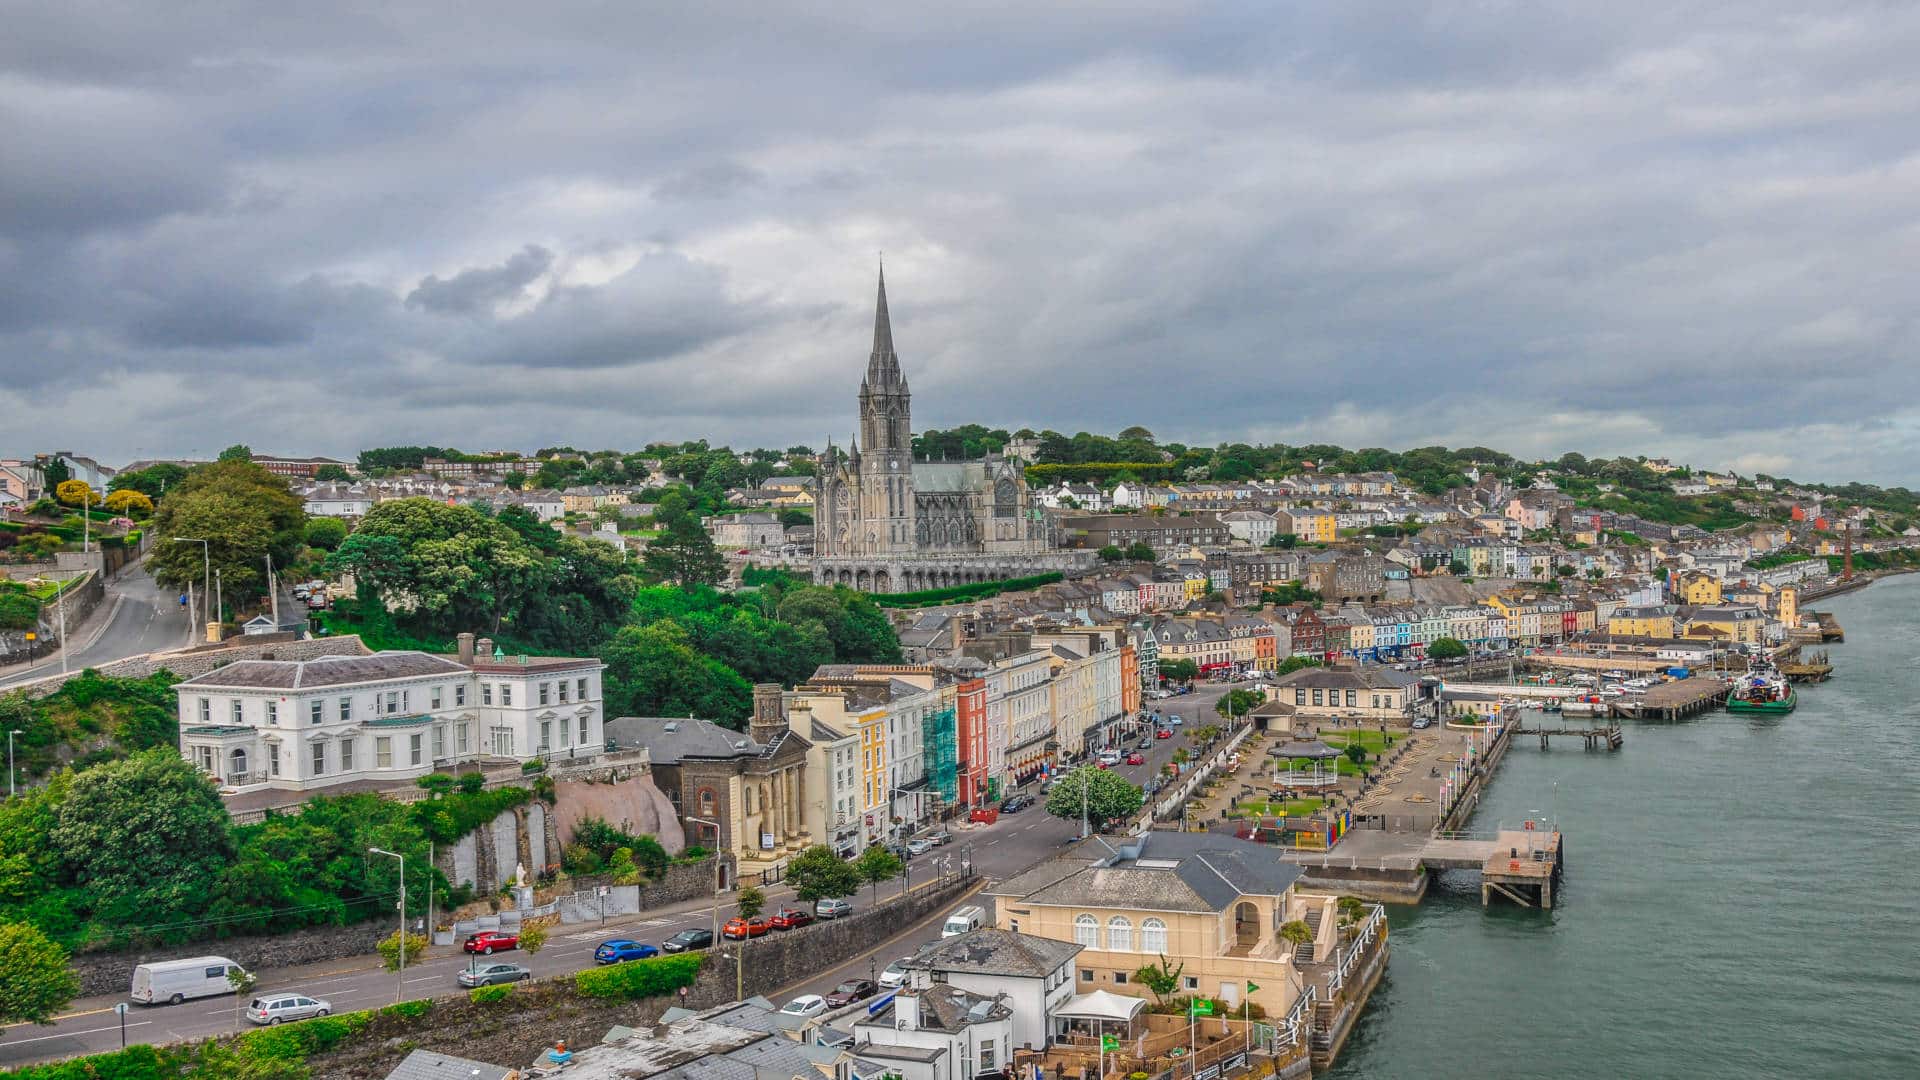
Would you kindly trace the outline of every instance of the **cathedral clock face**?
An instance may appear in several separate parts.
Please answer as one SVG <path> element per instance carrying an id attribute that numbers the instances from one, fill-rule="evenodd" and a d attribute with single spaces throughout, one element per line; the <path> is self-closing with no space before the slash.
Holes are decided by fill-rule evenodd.
<path id="1" fill-rule="evenodd" d="M 895 461 L 889 461 L 888 465 L 890 469 L 897 470 L 899 462 Z"/>

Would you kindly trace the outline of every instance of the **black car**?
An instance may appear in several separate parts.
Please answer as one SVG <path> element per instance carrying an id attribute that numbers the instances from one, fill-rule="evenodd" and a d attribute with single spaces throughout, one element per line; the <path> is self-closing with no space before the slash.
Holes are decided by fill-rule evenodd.
<path id="1" fill-rule="evenodd" d="M 849 979 L 841 983 L 825 997 L 829 1008 L 839 1008 L 870 997 L 876 992 L 875 984 L 867 979 Z"/>
<path id="2" fill-rule="evenodd" d="M 687 929 L 679 932 L 664 940 L 661 946 L 662 950 L 669 953 L 675 953 L 712 947 L 714 938 L 710 929 Z"/>
<path id="3" fill-rule="evenodd" d="M 1000 808 L 1000 814 L 1015 814 L 1026 808 L 1032 801 L 1029 796 L 1021 795 L 1015 795 L 1004 801 Z"/>

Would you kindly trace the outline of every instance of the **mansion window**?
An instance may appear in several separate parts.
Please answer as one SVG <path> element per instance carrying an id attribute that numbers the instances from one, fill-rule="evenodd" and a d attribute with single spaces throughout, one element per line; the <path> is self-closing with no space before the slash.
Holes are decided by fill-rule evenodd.
<path id="1" fill-rule="evenodd" d="M 238 724 L 243 723 L 243 705 L 241 699 L 233 699 L 230 703 L 230 714 L 232 722 Z"/>
<path id="2" fill-rule="evenodd" d="M 589 717 L 585 716 L 578 717 L 579 736 L 578 741 L 582 746 L 586 745 L 589 739 Z"/>
<path id="3" fill-rule="evenodd" d="M 1167 948 L 1166 924 L 1158 918 L 1149 918 L 1142 923 L 1140 939 L 1141 951 L 1152 953 L 1164 953 Z"/>
<path id="4" fill-rule="evenodd" d="M 420 733 L 415 733 L 409 736 L 410 765 L 418 766 L 423 764 L 424 742 L 424 735 Z"/>
<path id="5" fill-rule="evenodd" d="M 456 726 L 456 752 L 465 755 L 469 750 L 469 725 L 463 721 Z"/>
<path id="6" fill-rule="evenodd" d="M 375 739 L 376 761 L 376 769 L 388 769 L 392 767 L 392 742 L 391 737 L 379 737 Z"/>
<path id="7" fill-rule="evenodd" d="M 481 705 L 490 707 L 493 703 L 493 686 L 489 683 L 481 683 Z"/>
<path id="8" fill-rule="evenodd" d="M 281 763 L 280 746 L 276 743 L 269 743 L 267 747 L 268 755 L 269 775 L 275 777 L 281 776 Z"/>
<path id="9" fill-rule="evenodd" d="M 557 682 L 558 700 L 560 704 L 567 704 L 569 701 L 569 683 L 564 679 Z"/>
<path id="10" fill-rule="evenodd" d="M 316 777 L 323 776 L 325 769 L 325 742 L 317 741 L 311 744 L 311 753 L 312 775 Z"/>
<path id="11" fill-rule="evenodd" d="M 210 699 L 201 697 L 198 701 L 198 712 L 201 723 L 211 723 L 211 708 Z"/>
<path id="12" fill-rule="evenodd" d="M 324 702 L 317 699 L 310 702 L 309 709 L 311 724 L 319 724 L 324 722 Z"/>
<path id="13" fill-rule="evenodd" d="M 430 688 L 430 708 L 433 710 L 439 710 L 442 706 L 442 687 L 437 686 Z"/>
<path id="14" fill-rule="evenodd" d="M 1074 928 L 1074 937 L 1075 943 L 1087 948 L 1098 948 L 1098 923 L 1094 916 L 1087 914 L 1076 916 Z"/>
<path id="15" fill-rule="evenodd" d="M 587 700 L 589 696 L 589 680 L 586 678 L 581 678 L 576 681 L 577 699 L 583 701 Z"/>
<path id="16" fill-rule="evenodd" d="M 351 739 L 343 739 L 340 744 L 340 766 L 342 772 L 352 772 L 355 767 L 355 756 L 354 752 L 355 740 Z"/>
<path id="17" fill-rule="evenodd" d="M 351 721 L 353 713 L 352 702 L 352 697 L 342 697 L 338 699 L 339 717 L 340 721 Z"/>
<path id="18" fill-rule="evenodd" d="M 551 683 L 542 681 L 538 685 L 538 704 L 544 706 L 550 704 Z"/>
<path id="19" fill-rule="evenodd" d="M 1109 919 L 1107 927 L 1107 948 L 1111 951 L 1132 951 L 1132 926 L 1130 920 L 1120 916 L 1115 916 Z"/>
<path id="20" fill-rule="evenodd" d="M 212 774 L 215 770 L 214 751 L 212 747 L 204 746 L 194 747 L 196 764 L 204 771 Z"/>
<path id="21" fill-rule="evenodd" d="M 271 726 L 278 726 L 278 702 L 270 700 L 266 702 L 266 713 L 267 723 Z"/>
<path id="22" fill-rule="evenodd" d="M 466 705 L 467 695 L 467 689 L 465 685 L 456 685 L 454 688 L 454 703 L 456 707 L 461 707 Z"/>
<path id="23" fill-rule="evenodd" d="M 500 694 L 500 703 L 502 707 L 510 707 L 512 704 L 512 684 L 502 683 L 499 688 Z"/>

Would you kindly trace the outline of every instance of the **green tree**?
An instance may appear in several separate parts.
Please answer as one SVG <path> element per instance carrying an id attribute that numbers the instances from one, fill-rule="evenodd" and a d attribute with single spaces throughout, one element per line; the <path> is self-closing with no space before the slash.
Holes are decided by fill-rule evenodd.
<path id="1" fill-rule="evenodd" d="M 1462 658 L 1469 654 L 1465 644 L 1455 638 L 1443 636 L 1436 639 L 1427 646 L 1426 655 L 1432 659 L 1442 660 Z"/>
<path id="2" fill-rule="evenodd" d="M 334 464 L 325 464 L 316 469 L 315 480 L 323 483 L 346 483 L 351 482 L 352 477 L 343 466 Z"/>
<path id="3" fill-rule="evenodd" d="M 1356 766 L 1364 765 L 1368 757 L 1368 752 L 1362 744 L 1356 741 L 1348 744 L 1343 751 L 1344 756 Z"/>
<path id="4" fill-rule="evenodd" d="M 1148 562 L 1155 562 L 1157 557 L 1153 549 L 1143 541 L 1135 541 L 1126 548 L 1126 558 L 1133 561 Z"/>
<path id="5" fill-rule="evenodd" d="M 518 613 L 546 570 L 542 556 L 508 526 L 469 507 L 447 505 L 424 497 L 389 501 L 376 506 L 325 563 L 329 572 L 352 572 L 360 583 L 363 595 L 378 595 L 393 609 L 406 602 L 410 626 L 450 631 L 455 627 L 497 632 Z"/>
<path id="6" fill-rule="evenodd" d="M 68 952 L 46 937 L 39 929 L 24 923 L 0 924 L 0 1021 L 51 1024 L 53 1016 L 66 1006 L 80 990 L 78 977 L 69 966 Z"/>
<path id="7" fill-rule="evenodd" d="M 400 968 L 401 932 L 397 930 L 380 941 L 376 947 L 383 960 L 383 967 L 391 972 Z M 424 935 L 409 933 L 405 934 L 405 962 L 409 965 L 417 964 L 419 958 L 426 950 L 429 941 Z"/>
<path id="8" fill-rule="evenodd" d="M 75 776 L 50 838 L 77 884 L 88 890 L 98 914 L 132 926 L 162 924 L 201 914 L 214 894 L 233 855 L 230 820 L 213 781 L 171 749 L 157 749 L 91 768 Z"/>
<path id="9" fill-rule="evenodd" d="M 669 619 L 648 626 L 623 626 L 597 653 L 607 664 L 604 693 L 608 715 L 667 716 L 694 716 L 740 727 L 751 710 L 751 685 L 736 672 L 689 647 L 685 630 Z"/>
<path id="10" fill-rule="evenodd" d="M 1321 661 L 1313 657 L 1299 656 L 1290 656 L 1278 663 L 1275 676 L 1281 677 L 1305 668 L 1322 666 Z"/>
<path id="11" fill-rule="evenodd" d="M 1311 943 L 1314 937 L 1313 932 L 1303 920 L 1290 920 L 1282 925 L 1279 930 L 1280 937 L 1291 945 L 1295 947 Z"/>
<path id="12" fill-rule="evenodd" d="M 1115 563 L 1123 560 L 1127 557 L 1125 551 L 1117 545 L 1107 545 L 1100 548 L 1096 554 L 1102 562 Z"/>
<path id="13" fill-rule="evenodd" d="M 240 461 L 251 462 L 254 454 L 246 444 L 234 444 L 222 450 L 217 457 L 217 462 L 223 463 Z"/>
<path id="14" fill-rule="evenodd" d="M 1470 572 L 1470 567 L 1464 562 L 1455 558 L 1449 564 L 1448 571 L 1452 576 L 1459 577 L 1467 576 Z"/>
<path id="15" fill-rule="evenodd" d="M 161 462 L 140 470 L 119 473 L 108 482 L 108 491 L 133 490 L 144 494 L 156 502 L 186 478 L 188 472 L 187 468 L 168 462 Z"/>
<path id="16" fill-rule="evenodd" d="M 1215 710 L 1221 717 L 1244 719 L 1251 710 L 1266 700 L 1266 696 L 1263 692 L 1241 689 L 1232 689 L 1215 704 Z M 1190 735 L 1198 734 L 1190 731 Z"/>
<path id="17" fill-rule="evenodd" d="M 1197 663 L 1186 657 L 1160 661 L 1158 666 L 1160 675 L 1168 680 L 1186 682 L 1198 677 L 1199 671 Z"/>
<path id="18" fill-rule="evenodd" d="M 1124 818 L 1138 811 L 1144 800 L 1142 790 L 1116 773 L 1089 765 L 1073 770 L 1052 785 L 1047 796 L 1046 810 L 1051 816 L 1077 821 L 1083 817 L 1083 791 L 1085 818 L 1096 827 L 1106 821 Z"/>
<path id="19" fill-rule="evenodd" d="M 148 568 L 159 583 L 184 590 L 186 584 L 201 585 L 203 574 L 203 552 L 200 543 L 171 542 L 176 536 L 208 540 L 206 552 L 213 569 L 220 570 L 225 594 L 236 597 L 256 594 L 264 588 L 264 555 L 272 555 L 275 566 L 291 566 L 304 547 L 305 516 L 302 501 L 290 491 L 285 480 L 248 461 L 230 461 L 196 468 L 160 502 L 152 527 L 160 540 L 148 560 Z"/>
<path id="20" fill-rule="evenodd" d="M 258 976 L 236 965 L 229 965 L 226 977 L 233 992 L 234 1008 L 234 1021 L 237 1029 L 241 1021 L 241 1008 L 248 995 L 258 982 Z"/>
<path id="21" fill-rule="evenodd" d="M 904 870 L 904 862 L 881 844 L 874 844 L 867 847 L 853 864 L 862 880 L 872 885 L 874 902 L 878 903 L 878 888 L 881 883 L 899 877 Z"/>
<path id="22" fill-rule="evenodd" d="M 308 520 L 304 533 L 305 542 L 308 546 L 328 551 L 336 550 L 348 535 L 349 531 L 345 523 L 339 519 L 330 517 L 315 517 Z"/>
<path id="23" fill-rule="evenodd" d="M 63 459 L 56 457 L 50 457 L 41 465 L 43 488 L 48 491 L 55 491 L 61 483 L 72 479 L 71 469 Z"/>
<path id="24" fill-rule="evenodd" d="M 1163 1005 L 1179 990 L 1184 969 L 1184 960 L 1177 965 L 1171 964 L 1163 953 L 1158 964 L 1147 964 L 1137 969 L 1134 974 L 1135 981 L 1146 986 L 1154 996 L 1156 1004 Z"/>
<path id="25" fill-rule="evenodd" d="M 763 890 L 755 886 L 748 885 L 740 888 L 736 895 L 736 906 L 740 917 L 750 920 L 756 917 L 766 908 L 767 896 Z"/>
<path id="26" fill-rule="evenodd" d="M 537 955 L 544 947 L 547 942 L 548 930 L 543 926 L 533 926 L 522 929 L 519 936 L 518 947 L 529 955 Z"/>
<path id="27" fill-rule="evenodd" d="M 647 574 L 658 580 L 671 582 L 684 589 L 718 583 L 726 574 L 725 558 L 715 548 L 711 538 L 677 493 L 669 493 L 661 502 L 654 516 L 663 533 L 650 542 L 643 558 L 643 566 Z"/>
<path id="28" fill-rule="evenodd" d="M 827 898 L 841 898 L 855 893 L 862 880 L 861 874 L 854 864 L 842 859 L 825 844 L 815 844 L 789 859 L 785 871 L 785 880 L 794 890 L 796 899 L 808 903 Z"/>

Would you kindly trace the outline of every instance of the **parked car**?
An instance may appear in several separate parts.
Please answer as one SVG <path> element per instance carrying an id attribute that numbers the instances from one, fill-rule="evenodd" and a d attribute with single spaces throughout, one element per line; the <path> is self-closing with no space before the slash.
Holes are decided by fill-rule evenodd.
<path id="1" fill-rule="evenodd" d="M 833 919 L 847 916 L 852 914 L 854 908 L 848 900 L 841 898 L 824 898 L 815 903 L 815 916 L 820 919 Z"/>
<path id="2" fill-rule="evenodd" d="M 1170 726 L 1179 727 L 1183 725 L 1183 718 L 1178 714 L 1174 714 L 1169 717 Z"/>
<path id="3" fill-rule="evenodd" d="M 680 931 L 664 940 L 661 947 L 667 954 L 709 948 L 714 944 L 712 931 L 705 929 L 689 929 Z"/>
<path id="4" fill-rule="evenodd" d="M 811 1018 L 820 1015 L 828 1009 L 829 1003 L 827 999 L 815 994 L 806 994 L 794 998 L 780 1010 L 781 1014 Z"/>
<path id="5" fill-rule="evenodd" d="M 906 848 L 910 855 L 921 855 L 930 851 L 934 845 L 931 840 L 924 838 L 913 838 L 906 843 Z"/>
<path id="6" fill-rule="evenodd" d="M 632 960 L 650 958 L 659 955 L 660 950 L 652 945 L 626 939 L 613 939 L 601 943 L 595 950 L 594 959 L 597 964 L 606 965 Z"/>
<path id="7" fill-rule="evenodd" d="M 842 982 L 824 998 L 828 1008 L 839 1008 L 870 997 L 877 991 L 874 983 L 865 979 L 850 979 Z"/>
<path id="8" fill-rule="evenodd" d="M 1096 763 L 1096 767 L 1101 770 L 1108 770 L 1114 763 L 1110 763 L 1107 758 L 1101 757 Z"/>
<path id="9" fill-rule="evenodd" d="M 759 917 L 751 918 L 736 917 L 725 923 L 721 935 L 728 940 L 744 940 L 748 938 L 764 936 L 771 930 L 771 925 L 765 918 Z"/>
<path id="10" fill-rule="evenodd" d="M 880 972 L 878 979 L 879 986 L 884 989 L 894 989 L 905 985 L 908 973 L 906 964 L 913 959 L 909 957 L 904 957 L 891 963 Z"/>
<path id="11" fill-rule="evenodd" d="M 1144 737 L 1136 744 L 1135 749 L 1142 752 L 1149 751 L 1152 747 L 1153 737 L 1149 735 Z"/>
<path id="12" fill-rule="evenodd" d="M 497 951 L 516 949 L 518 945 L 518 935 L 501 931 L 485 931 L 468 935 L 463 944 L 463 952 L 490 955 Z"/>
<path id="13" fill-rule="evenodd" d="M 1170 739 L 1172 736 L 1172 731 L 1167 728 L 1162 728 L 1156 731 L 1156 739 Z"/>
<path id="14" fill-rule="evenodd" d="M 813 913 L 801 908 L 782 907 L 771 916 L 768 921 L 773 928 L 784 931 L 811 925 L 815 920 Z"/>
<path id="15" fill-rule="evenodd" d="M 522 965 L 510 963 L 497 963 L 473 967 L 460 971 L 457 975 L 457 984 L 468 988 L 521 981 L 532 978 L 532 972 Z"/>
<path id="16" fill-rule="evenodd" d="M 1430 717 L 1422 716 L 1417 718 L 1412 722 L 1411 727 L 1415 729 L 1424 729 L 1431 726 L 1433 722 Z"/>
<path id="17" fill-rule="evenodd" d="M 1000 807 L 1000 814 L 1014 814 L 1019 812 L 1031 803 L 1030 797 L 1023 795 L 1015 795 L 1005 800 Z"/>
<path id="18" fill-rule="evenodd" d="M 993 825 L 998 819 L 999 811 L 991 807 L 979 807 L 972 810 L 969 815 L 969 822 Z"/>
<path id="19" fill-rule="evenodd" d="M 149 1005 L 161 1002 L 178 1005 L 189 999 L 220 995 L 231 995 L 235 989 L 228 977 L 230 971 L 245 971 L 238 965 L 222 956 L 204 956 L 168 961 L 159 961 L 137 965 L 133 973 L 130 996 L 133 1001 Z"/>
<path id="20" fill-rule="evenodd" d="M 952 833 L 942 830 L 931 834 L 927 838 L 930 842 L 937 846 L 951 843 L 953 839 Z"/>
<path id="21" fill-rule="evenodd" d="M 1141 753 L 1137 751 L 1128 755 L 1126 759 L 1126 764 L 1134 766 L 1145 764 L 1145 756 Z"/>
<path id="22" fill-rule="evenodd" d="M 294 994 L 281 994 L 253 998 L 245 1014 L 248 1020 L 259 1025 L 277 1025 L 283 1022 L 330 1015 L 331 1007 L 326 1000 Z"/>

